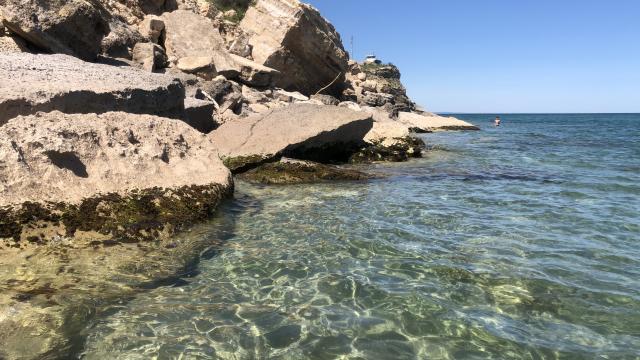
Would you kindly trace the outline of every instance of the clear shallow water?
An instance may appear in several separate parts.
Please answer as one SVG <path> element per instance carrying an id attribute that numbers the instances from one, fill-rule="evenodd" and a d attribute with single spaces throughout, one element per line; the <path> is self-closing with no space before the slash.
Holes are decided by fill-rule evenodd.
<path id="1" fill-rule="evenodd" d="M 481 132 L 427 134 L 423 137 L 433 148 L 426 158 L 402 164 L 375 165 L 375 170 L 388 174 L 388 178 L 362 183 L 337 183 L 316 185 L 259 187 L 239 183 L 235 201 L 226 205 L 217 219 L 194 236 L 223 238 L 225 245 L 201 258 L 197 274 L 172 284 L 139 294 L 133 300 L 113 306 L 89 328 L 82 356 L 87 359 L 201 359 L 482 359 L 602 358 L 633 359 L 640 357 L 640 115 L 504 115 L 502 128 L 489 127 L 490 116 L 460 115 L 484 128 Z"/>

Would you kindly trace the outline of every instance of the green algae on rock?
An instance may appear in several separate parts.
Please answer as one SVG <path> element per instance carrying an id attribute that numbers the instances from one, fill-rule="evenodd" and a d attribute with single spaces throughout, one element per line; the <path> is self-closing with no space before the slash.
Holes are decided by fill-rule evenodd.
<path id="1" fill-rule="evenodd" d="M 254 183 L 269 184 L 295 184 L 310 183 L 326 181 L 351 181 L 371 179 L 373 176 L 357 170 L 328 165 L 307 161 L 301 161 L 289 159 L 282 159 L 281 161 L 264 164 L 240 175 L 240 179 Z"/>
<path id="2" fill-rule="evenodd" d="M 422 152 L 425 147 L 424 141 L 418 138 L 411 136 L 400 138 L 393 138 L 394 142 L 390 144 L 387 144 L 383 141 L 373 141 L 371 145 L 363 148 L 358 152 L 351 156 L 349 160 L 350 163 L 367 163 L 383 161 L 392 162 L 401 162 L 409 160 L 411 158 L 418 158 L 422 156 Z"/>
<path id="3" fill-rule="evenodd" d="M 10 246 L 19 246 L 25 242 L 36 243 L 45 243 L 55 238 L 66 237 L 99 238 L 105 241 L 113 240 L 127 242 L 147 241 L 159 238 L 163 234 L 168 236 L 184 228 L 197 221 L 205 220 L 211 216 L 222 199 L 232 194 L 232 188 L 216 184 L 211 185 L 189 186 L 171 189 L 155 188 L 133 191 L 125 195 L 114 193 L 99 195 L 85 199 L 80 204 L 64 203 L 42 203 L 26 202 L 19 205 L 0 208 L 0 241 L 4 240 Z"/>

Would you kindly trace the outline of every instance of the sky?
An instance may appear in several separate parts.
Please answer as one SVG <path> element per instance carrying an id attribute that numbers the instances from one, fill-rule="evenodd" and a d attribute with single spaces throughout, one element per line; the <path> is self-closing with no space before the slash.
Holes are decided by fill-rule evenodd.
<path id="1" fill-rule="evenodd" d="M 382 61 L 394 63 L 401 69 L 403 82 L 414 101 L 434 112 L 495 113 L 557 113 L 640 112 L 640 0 L 351 0 L 303 0 L 317 8 L 340 32 L 346 49 L 351 52 L 351 36 L 354 40 L 352 57 L 361 60 L 369 53 L 375 53 Z"/>

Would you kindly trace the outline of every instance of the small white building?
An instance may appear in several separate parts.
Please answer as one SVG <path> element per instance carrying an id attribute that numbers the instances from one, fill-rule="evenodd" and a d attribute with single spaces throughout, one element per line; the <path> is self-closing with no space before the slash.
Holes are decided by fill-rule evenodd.
<path id="1" fill-rule="evenodd" d="M 374 54 L 370 55 L 367 55 L 364 61 L 364 64 L 381 64 L 381 60 L 377 59 L 376 55 L 372 55 Z"/>

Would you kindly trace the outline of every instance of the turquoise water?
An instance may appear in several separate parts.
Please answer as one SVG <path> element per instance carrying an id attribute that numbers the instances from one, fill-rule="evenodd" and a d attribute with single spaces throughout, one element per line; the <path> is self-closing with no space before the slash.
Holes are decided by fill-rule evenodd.
<path id="1" fill-rule="evenodd" d="M 89 328 L 83 353 L 85 359 L 211 359 L 588 359 L 593 358 L 640 359 L 640 115 L 505 115 L 500 129 L 490 127 L 490 115 L 459 115 L 483 128 L 480 132 L 425 134 L 424 139 L 432 148 L 425 158 L 407 163 L 374 165 L 373 170 L 389 176 L 368 182 L 262 187 L 239 183 L 235 200 L 226 204 L 217 218 L 191 235 L 225 240 L 224 245 L 204 252 L 196 270 L 173 284 L 145 291 L 132 300 L 113 306 Z"/>

